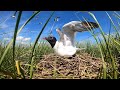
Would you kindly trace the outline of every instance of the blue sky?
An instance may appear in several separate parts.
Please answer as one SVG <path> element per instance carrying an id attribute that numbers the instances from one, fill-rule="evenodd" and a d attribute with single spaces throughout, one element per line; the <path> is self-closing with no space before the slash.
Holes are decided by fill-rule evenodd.
<path id="1" fill-rule="evenodd" d="M 46 36 L 48 36 L 49 32 L 50 29 L 52 28 L 55 16 L 56 17 L 60 17 L 58 21 L 54 24 L 54 26 L 52 30 L 53 31 L 53 35 L 58 39 L 59 39 L 58 35 L 56 31 L 56 27 L 57 29 L 58 27 L 62 29 L 62 26 L 67 23 L 71 21 L 78 21 L 79 19 L 83 21 L 83 17 L 87 18 L 89 21 L 93 21 L 94 23 L 94 20 L 89 14 L 85 12 L 71 11 L 55 11 L 55 12 L 49 23 L 47 25 L 45 29 L 40 38 L 42 38 Z M 41 11 L 35 18 L 30 21 L 20 33 L 17 38 L 18 41 L 23 41 L 23 43 L 30 42 L 34 42 L 38 34 L 42 28 L 46 21 L 49 17 L 51 15 L 52 11 Z M 10 17 L 13 15 L 15 11 L 0 11 L 0 39 L 9 40 L 12 38 L 15 25 L 15 24 L 17 17 L 17 13 L 15 18 Z M 106 11 L 91 11 L 96 17 L 103 29 L 105 33 L 108 33 L 108 31 L 110 27 L 110 21 L 108 17 L 105 12 Z M 89 38 L 92 42 L 95 39 L 90 36 L 92 35 L 88 32 L 83 32 L 81 33 L 77 33 L 76 37 L 76 41 L 80 42 L 87 40 L 89 36 L 90 37 L 92 38 Z M 20 27 L 33 13 L 33 11 L 23 11 L 20 23 Z M 116 25 L 117 23 L 115 16 L 114 18 L 113 11 L 108 11 L 108 12 L 112 18 L 115 23 Z M 97 29 L 95 29 L 95 32 L 99 32 L 99 30 Z M 120 12 L 118 11 L 116 12 L 120 14 Z M 111 31 L 114 32 L 113 28 Z M 8 34 L 3 34 L 3 33 L 7 33 Z"/>

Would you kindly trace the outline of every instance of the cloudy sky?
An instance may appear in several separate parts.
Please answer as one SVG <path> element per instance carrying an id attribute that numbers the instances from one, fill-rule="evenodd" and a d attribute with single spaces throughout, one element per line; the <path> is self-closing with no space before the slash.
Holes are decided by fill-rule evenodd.
<path id="1" fill-rule="evenodd" d="M 48 36 L 49 32 L 51 29 L 52 28 L 53 33 L 52 34 L 58 39 L 59 39 L 58 34 L 57 34 L 55 29 L 59 27 L 60 28 L 62 29 L 62 26 L 67 23 L 71 21 L 78 21 L 79 19 L 83 21 L 84 20 L 83 17 L 88 19 L 88 21 L 93 21 L 94 23 L 94 20 L 89 14 L 85 12 L 71 11 L 55 11 L 55 12 L 49 23 L 47 25 L 45 29 L 40 38 L 42 38 L 46 36 Z M 52 11 L 42 11 L 30 21 L 20 33 L 17 37 L 17 42 L 26 43 L 30 42 L 34 42 L 34 41 L 41 30 L 46 21 L 49 17 L 51 15 Z M 16 14 L 16 18 L 13 18 L 12 15 L 16 12 L 14 11 L 0 11 L 0 40 L 7 40 L 9 41 L 13 36 L 13 34 L 18 13 Z M 110 21 L 105 11 L 91 11 L 96 17 L 97 18 L 105 33 L 107 34 L 110 28 Z M 88 40 L 88 38 L 93 41 L 94 41 L 93 37 L 90 36 L 92 35 L 88 32 L 84 32 L 80 33 L 77 33 L 76 37 L 76 41 L 82 42 L 83 41 Z M 22 16 L 21 18 L 19 28 L 33 13 L 33 11 L 23 11 Z M 117 26 L 117 21 L 120 22 L 116 18 L 113 13 L 115 12 L 111 11 L 108 11 L 108 12 L 115 23 Z M 54 27 L 53 25 L 54 21 L 54 17 L 55 19 L 56 17 L 60 17 L 59 18 L 57 22 L 55 22 Z M 96 34 L 98 31 L 99 33 L 99 29 L 95 29 Z M 111 32 L 114 32 L 113 28 L 111 28 Z M 118 11 L 116 12 L 120 14 L 120 12 Z M 53 26 L 53 28 L 52 27 Z"/>

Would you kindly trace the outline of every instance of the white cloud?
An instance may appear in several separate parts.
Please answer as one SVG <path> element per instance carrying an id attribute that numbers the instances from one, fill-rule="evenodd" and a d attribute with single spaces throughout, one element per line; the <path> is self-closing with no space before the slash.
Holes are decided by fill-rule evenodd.
<path id="1" fill-rule="evenodd" d="M 30 38 L 26 38 L 22 36 L 17 36 L 16 40 L 18 41 L 27 42 L 25 41 L 30 41 L 32 39 Z"/>
<path id="2" fill-rule="evenodd" d="M 31 38 L 24 38 L 23 41 L 30 41 Z"/>
<path id="3" fill-rule="evenodd" d="M 25 38 L 21 36 L 17 36 L 16 40 L 21 41 Z"/>
<path id="4" fill-rule="evenodd" d="M 5 41 L 9 41 L 11 39 L 9 38 L 4 38 Z"/>
<path id="5" fill-rule="evenodd" d="M 21 41 L 23 42 L 19 42 L 22 44 L 29 44 L 27 42 Z"/>
<path id="6" fill-rule="evenodd" d="M 20 41 L 22 42 L 19 41 L 18 43 L 18 40 L 16 44 L 21 45 L 26 45 L 24 46 L 29 45 L 31 44 L 28 42 Z"/>
<path id="7" fill-rule="evenodd" d="M 32 39 L 29 37 L 17 36 L 16 41 L 17 39 L 16 43 L 17 41 L 17 44 L 28 45 L 31 43 L 29 41 Z"/>

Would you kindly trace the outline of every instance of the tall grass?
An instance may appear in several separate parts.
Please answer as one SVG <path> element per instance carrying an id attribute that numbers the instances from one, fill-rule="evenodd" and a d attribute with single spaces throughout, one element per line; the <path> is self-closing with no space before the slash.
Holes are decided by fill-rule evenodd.
<path id="1" fill-rule="evenodd" d="M 38 63 L 42 57 L 42 55 L 47 54 L 54 53 L 53 50 L 47 42 L 42 42 L 38 43 L 39 39 L 41 35 L 54 13 L 53 11 L 50 16 L 46 22 L 36 38 L 34 43 L 27 46 L 22 45 L 20 44 L 16 44 L 16 38 L 24 27 L 38 14 L 41 12 L 39 11 L 36 12 L 19 28 L 18 29 L 22 14 L 22 12 L 21 10 L 18 14 L 18 15 L 14 32 L 14 36 L 11 40 L 7 45 L 3 44 L 3 42 L 0 42 L 0 75 L 1 73 L 0 77 L 3 78 L 2 75 L 7 75 L 13 78 L 17 78 L 18 75 L 21 78 L 26 78 L 25 73 L 27 73 L 29 78 L 32 79 L 33 77 L 33 73 L 36 63 Z M 86 41 L 84 44 L 80 43 L 77 43 L 77 47 L 81 47 L 81 48 L 85 47 L 86 49 L 83 51 L 90 54 L 92 55 L 90 56 L 102 58 L 101 59 L 103 63 L 103 67 L 101 69 L 101 74 L 100 78 L 103 79 L 116 79 L 120 78 L 119 76 L 118 63 L 118 58 L 120 55 L 120 40 L 119 29 L 115 24 L 108 12 L 105 12 L 109 19 L 111 23 L 111 27 L 114 27 L 114 30 L 115 34 L 113 35 L 111 34 L 111 30 L 109 30 L 109 34 L 107 35 L 104 31 L 96 17 L 93 13 L 89 12 L 87 12 L 99 26 L 100 35 L 102 36 L 102 39 L 97 36 L 94 32 L 93 30 L 89 30 L 89 31 L 94 38 L 96 42 L 97 43 L 91 43 L 90 41 Z M 119 20 L 120 18 L 120 17 L 119 13 L 115 12 L 113 12 L 115 17 Z M 21 62 L 27 63 L 25 64 L 26 70 L 24 70 L 21 66 Z M 89 27 L 89 25 L 86 19 L 87 18 L 83 18 L 87 23 Z M 119 26 L 119 21 L 118 23 Z M 54 70 L 56 70 L 55 68 Z M 57 74 L 53 74 L 55 75 Z M 53 76 L 55 77 L 57 76 Z"/>
<path id="2" fill-rule="evenodd" d="M 120 42 L 116 41 L 115 38 L 115 37 L 114 38 L 111 34 L 110 36 L 110 32 L 109 30 L 109 35 L 106 35 L 103 31 L 103 30 L 94 14 L 90 12 L 88 12 L 88 13 L 94 20 L 99 26 L 100 33 L 103 39 L 102 40 L 97 37 L 96 36 L 92 30 L 90 30 L 90 32 L 93 36 L 96 42 L 97 42 L 98 50 L 100 51 L 102 60 L 103 62 L 103 78 L 105 79 L 109 77 L 115 79 L 119 78 L 118 77 L 118 74 L 116 62 L 117 62 L 116 57 L 116 52 L 119 52 L 117 48 L 119 48 L 114 45 L 115 42 L 117 44 L 117 46 Z M 112 19 L 108 13 L 106 11 L 106 13 L 112 24 L 114 28 L 115 32 L 115 36 L 117 36 L 118 39 L 119 37 L 119 35 L 118 30 Z M 111 70 L 112 71 L 108 71 L 110 67 L 108 67 L 106 66 L 106 62 L 111 64 L 112 65 Z M 88 45 L 87 50 L 89 46 L 90 49 L 90 45 Z M 85 18 L 83 19 L 87 22 Z M 117 51 L 114 50 L 117 49 Z M 92 49 L 94 49 L 93 47 Z"/>
<path id="3" fill-rule="evenodd" d="M 21 26 L 19 30 L 16 29 L 18 29 L 18 25 L 20 20 L 21 15 L 21 11 L 19 14 L 18 18 L 16 22 L 16 25 L 14 33 L 15 33 L 14 37 L 8 44 L 4 52 L 3 53 L 2 57 L 1 55 L 0 64 L 0 68 L 1 68 L 3 61 L 4 60 L 6 59 L 4 59 L 5 57 L 5 56 L 8 52 L 9 48 L 10 48 L 12 43 L 13 43 L 15 47 L 15 38 L 21 31 L 30 21 L 32 18 L 35 18 L 33 17 L 39 13 L 39 11 L 35 13 Z M 15 65 L 13 63 L 13 69 Z M 13 42 L 14 39 L 14 44 Z M 13 52 L 15 51 L 14 49 Z M 14 54 L 13 55 L 14 57 Z M 14 71 L 15 73 L 15 70 Z"/>
<path id="4" fill-rule="evenodd" d="M 46 22 L 42 29 L 38 35 L 33 46 L 31 59 L 30 61 L 31 65 L 30 70 L 30 79 L 32 79 L 33 73 L 33 64 L 35 56 L 34 58 L 35 50 L 35 48 L 38 41 L 44 29 L 50 20 L 54 13 L 55 12 L 53 12 Z"/>
<path id="5" fill-rule="evenodd" d="M 17 35 L 19 23 L 21 18 L 22 12 L 23 11 L 19 11 L 18 15 L 18 19 L 17 19 L 15 28 L 14 32 L 13 43 L 13 63 L 16 63 L 15 62 L 15 44 Z M 14 70 L 15 72 L 15 67 Z M 14 64 L 14 65 L 15 65 L 16 64 Z"/>
<path id="6" fill-rule="evenodd" d="M 13 49 L 14 48 L 10 47 L 7 53 L 4 58 L 4 60 L 1 67 L 0 74 L 0 78 L 3 78 L 3 75 L 5 75 L 9 76 L 13 78 L 15 78 L 15 74 L 14 76 L 13 73 L 16 73 L 19 78 L 26 78 L 25 74 L 27 73 L 27 67 L 32 65 L 28 64 L 28 62 L 29 62 L 31 58 L 30 55 L 31 57 L 31 53 L 33 46 L 33 44 L 30 44 L 32 45 L 26 47 L 26 45 L 18 44 L 16 44 L 15 49 L 16 47 L 15 52 L 15 57 L 16 55 L 14 65 L 13 64 L 13 57 L 10 57 L 13 55 L 12 51 L 13 53 Z M 34 58 L 35 56 L 34 61 L 35 59 L 34 64 L 36 64 L 41 61 L 40 60 L 40 58 L 41 60 L 43 55 L 53 53 L 53 50 L 50 45 L 46 42 L 44 42 L 40 41 L 40 43 L 36 45 L 35 49 Z M 0 54 L 0 58 L 5 50 L 7 48 L 2 45 L 0 45 L 0 51 L 1 49 Z M 21 65 L 24 65 L 21 63 L 25 63 L 25 71 L 23 70 L 22 69 Z M 14 68 L 16 68 L 15 72 L 14 69 Z M 33 66 L 34 67 L 36 65 L 33 65 Z"/>

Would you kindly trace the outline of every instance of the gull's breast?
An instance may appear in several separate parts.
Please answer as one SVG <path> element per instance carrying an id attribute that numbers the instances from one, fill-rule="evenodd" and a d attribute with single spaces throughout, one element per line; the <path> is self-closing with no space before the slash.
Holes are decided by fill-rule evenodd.
<path id="1" fill-rule="evenodd" d="M 75 54 L 76 52 L 76 48 L 72 46 L 64 46 L 62 42 L 57 42 L 53 49 L 54 49 L 55 53 L 61 56 L 71 56 Z"/>

